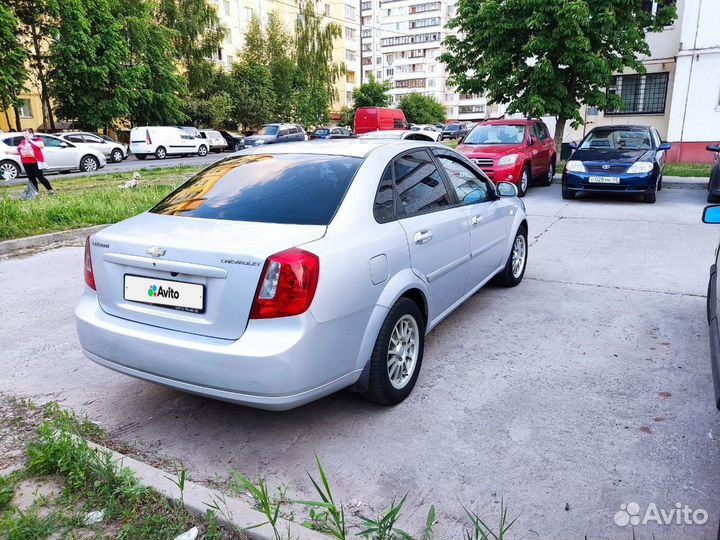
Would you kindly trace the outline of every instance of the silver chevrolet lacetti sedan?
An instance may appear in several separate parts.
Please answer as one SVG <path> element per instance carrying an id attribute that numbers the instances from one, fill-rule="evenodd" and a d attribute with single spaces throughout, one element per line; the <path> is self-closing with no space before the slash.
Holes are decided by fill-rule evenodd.
<path id="1" fill-rule="evenodd" d="M 287 410 L 349 386 L 380 404 L 398 404 L 410 394 L 421 368 L 425 335 L 492 277 L 505 286 L 516 286 L 523 278 L 528 253 L 526 211 L 512 184 L 493 185 L 472 162 L 441 144 L 412 141 L 370 141 L 350 140 L 265 146 L 237 153 L 201 171 L 147 212 L 107 228 L 87 239 L 85 259 L 85 291 L 75 313 L 82 350 L 92 361 L 125 374 L 197 394 L 266 409 Z"/>

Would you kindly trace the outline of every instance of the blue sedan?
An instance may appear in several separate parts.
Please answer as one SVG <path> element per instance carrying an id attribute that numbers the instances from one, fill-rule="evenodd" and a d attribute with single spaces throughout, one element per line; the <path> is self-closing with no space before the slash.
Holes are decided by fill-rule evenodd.
<path id="1" fill-rule="evenodd" d="M 578 192 L 642 194 L 644 202 L 652 203 L 656 202 L 656 193 L 662 188 L 662 175 L 665 163 L 665 155 L 672 145 L 662 141 L 656 129 L 645 126 L 603 126 L 592 129 L 576 149 L 566 164 L 562 177 L 562 199 L 573 199 Z"/>

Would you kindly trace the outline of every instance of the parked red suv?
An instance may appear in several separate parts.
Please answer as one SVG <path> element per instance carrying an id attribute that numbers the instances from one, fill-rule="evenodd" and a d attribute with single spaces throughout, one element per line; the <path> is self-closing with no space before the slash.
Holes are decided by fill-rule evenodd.
<path id="1" fill-rule="evenodd" d="M 502 181 L 513 182 L 517 187 L 519 197 L 525 196 L 530 181 L 536 179 L 541 181 L 543 185 L 551 185 L 555 171 L 556 159 L 555 143 L 543 121 L 522 119 L 518 120 L 503 119 L 501 120 L 490 120 L 477 125 L 464 139 L 456 149 L 475 162 L 495 183 Z"/>

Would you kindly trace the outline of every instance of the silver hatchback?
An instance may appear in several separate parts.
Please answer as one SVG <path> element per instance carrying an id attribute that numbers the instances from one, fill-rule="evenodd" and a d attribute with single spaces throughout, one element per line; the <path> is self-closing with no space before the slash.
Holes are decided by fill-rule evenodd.
<path id="1" fill-rule="evenodd" d="M 472 162 L 441 144 L 412 141 L 389 142 L 349 140 L 329 144 L 301 143 L 265 146 L 239 152 L 203 170 L 147 212 L 102 230 L 87 239 L 85 262 L 85 292 L 76 310 L 77 330 L 84 353 L 95 362 L 125 374 L 197 394 L 267 409 L 287 410 L 349 386 L 380 404 L 397 404 L 410 394 L 421 368 L 425 335 L 478 289 L 493 278 L 510 287 L 518 284 L 524 276 L 528 247 L 525 209 L 512 184 L 493 185 Z"/>

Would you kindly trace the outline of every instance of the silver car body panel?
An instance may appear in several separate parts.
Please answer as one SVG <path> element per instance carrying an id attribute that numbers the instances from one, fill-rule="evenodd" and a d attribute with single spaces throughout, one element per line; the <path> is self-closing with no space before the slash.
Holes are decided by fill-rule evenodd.
<path id="1" fill-rule="evenodd" d="M 330 142 L 305 142 L 246 149 L 243 154 L 329 154 L 365 158 L 328 227 L 238 222 L 144 214 L 107 228 L 91 237 L 91 252 L 98 293 L 87 287 L 75 314 L 80 342 L 88 358 L 122 373 L 202 395 L 263 408 L 282 410 L 295 407 L 356 383 L 365 369 L 384 318 L 397 299 L 412 289 L 424 297 L 428 332 L 505 266 L 517 228 L 525 219 L 524 205 L 518 198 L 497 198 L 483 203 L 455 207 L 379 224 L 372 213 L 380 176 L 388 163 L 405 151 L 422 148 L 448 153 L 444 145 L 414 141 L 337 140 Z M 299 316 L 261 320 L 247 318 L 263 267 L 223 263 L 230 256 L 248 263 L 262 263 L 269 255 L 297 245 L 320 257 L 320 277 L 311 308 Z M 206 314 L 184 313 L 122 300 L 122 275 L 136 271 L 143 275 L 165 277 L 176 271 L 175 279 L 206 284 L 208 292 L 208 308 Z M 146 251 L 154 245 L 166 249 L 165 257 L 151 258 Z M 430 241 L 415 243 L 417 232 L 433 231 Z"/>

